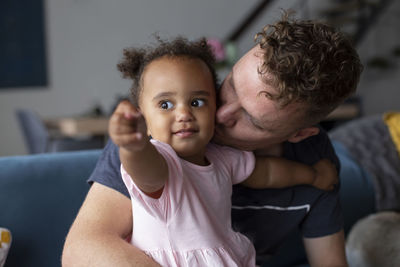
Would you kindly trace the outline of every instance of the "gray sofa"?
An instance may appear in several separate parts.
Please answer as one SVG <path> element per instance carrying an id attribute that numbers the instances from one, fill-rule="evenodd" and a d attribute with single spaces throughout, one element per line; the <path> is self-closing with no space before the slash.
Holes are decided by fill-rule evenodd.
<path id="1" fill-rule="evenodd" d="M 0 158 L 0 202 L 2 206 L 0 217 L 0 226 L 11 230 L 13 238 L 12 243 L 5 266 L 26 267 L 30 266 L 51 267 L 60 266 L 60 258 L 65 237 L 72 222 L 89 188 L 86 180 L 94 167 L 101 152 L 100 150 L 89 150 L 85 151 L 6 157 Z M 346 233 L 359 218 L 374 212 L 374 191 L 367 173 L 353 160 L 348 152 L 339 142 L 334 144 L 342 166 L 340 174 L 342 186 L 341 197 L 344 214 Z M 300 240 L 295 234 L 271 262 L 265 264 L 265 266 L 302 266 L 307 263 Z"/>

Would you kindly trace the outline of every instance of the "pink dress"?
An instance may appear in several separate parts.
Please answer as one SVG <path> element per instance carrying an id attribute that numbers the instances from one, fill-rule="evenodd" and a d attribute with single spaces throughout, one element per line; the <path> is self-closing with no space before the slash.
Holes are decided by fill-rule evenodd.
<path id="1" fill-rule="evenodd" d="M 254 168 L 255 160 L 252 153 L 237 150 L 212 144 L 208 144 L 206 156 L 211 165 L 205 166 L 196 165 L 179 158 L 170 146 L 152 139 L 152 142 L 167 161 L 169 176 L 160 199 L 151 198 L 139 190 L 125 170 L 121 167 L 123 180 L 131 196 L 133 215 L 133 230 L 131 243 L 142 250 L 163 266 L 203 266 L 224 266 L 228 267 L 241 266 L 246 267 L 255 266 L 255 251 L 251 242 L 243 235 L 231 229 L 231 204 L 232 184 L 239 183 L 248 177 Z"/>

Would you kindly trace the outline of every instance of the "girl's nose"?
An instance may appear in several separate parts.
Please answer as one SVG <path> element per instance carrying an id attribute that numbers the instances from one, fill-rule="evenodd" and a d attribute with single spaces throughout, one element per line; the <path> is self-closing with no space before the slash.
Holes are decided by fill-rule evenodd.
<path id="1" fill-rule="evenodd" d="M 232 103 L 226 103 L 219 107 L 216 113 L 216 120 L 218 124 L 222 124 L 227 127 L 231 127 L 235 125 L 236 121 L 237 117 L 236 119 L 237 114 L 240 109 L 240 105 L 237 101 Z"/>
<path id="2" fill-rule="evenodd" d="M 185 106 L 181 106 L 176 109 L 176 119 L 178 122 L 182 122 L 191 121 L 193 120 L 193 115 L 190 108 Z"/>

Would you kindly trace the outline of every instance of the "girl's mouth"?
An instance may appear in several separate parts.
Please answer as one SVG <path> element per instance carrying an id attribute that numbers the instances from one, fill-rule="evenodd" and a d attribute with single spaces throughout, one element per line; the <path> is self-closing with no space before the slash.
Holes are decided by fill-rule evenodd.
<path id="1" fill-rule="evenodd" d="M 189 137 L 195 134 L 196 132 L 197 134 L 197 130 L 191 129 L 193 128 L 190 128 L 186 129 L 182 129 L 175 132 L 174 135 L 181 137 Z"/>

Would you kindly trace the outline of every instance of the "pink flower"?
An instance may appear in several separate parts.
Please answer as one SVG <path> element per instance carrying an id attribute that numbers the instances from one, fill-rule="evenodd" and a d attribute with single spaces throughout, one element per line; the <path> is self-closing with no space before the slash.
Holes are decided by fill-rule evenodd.
<path id="1" fill-rule="evenodd" d="M 225 60 L 225 53 L 224 46 L 218 39 L 214 38 L 210 38 L 206 40 L 209 46 L 210 46 L 214 54 L 215 58 L 217 62 L 221 62 Z"/>

